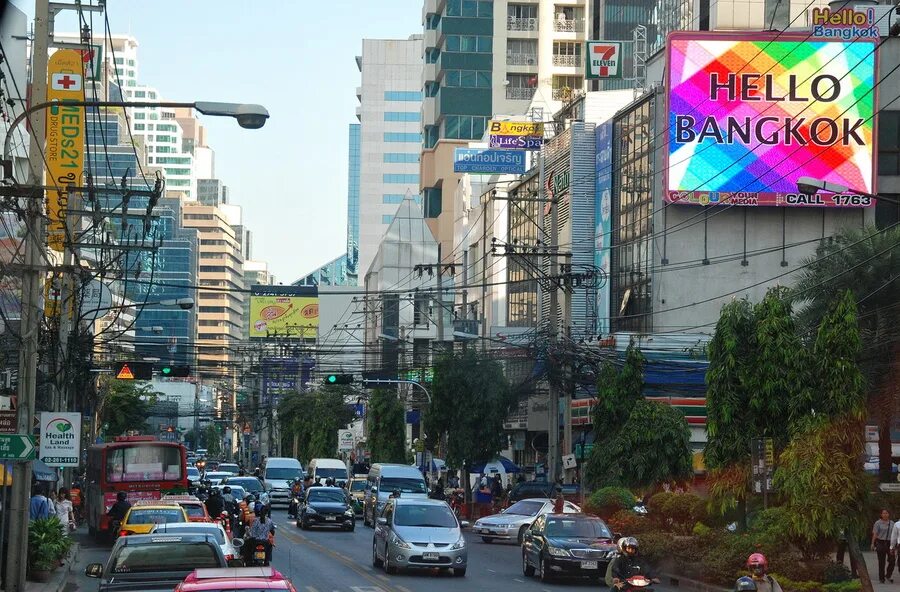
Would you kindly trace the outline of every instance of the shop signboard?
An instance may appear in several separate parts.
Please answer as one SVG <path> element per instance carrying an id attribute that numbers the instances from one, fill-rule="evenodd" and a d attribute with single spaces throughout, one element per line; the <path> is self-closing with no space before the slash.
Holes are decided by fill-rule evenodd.
<path id="1" fill-rule="evenodd" d="M 612 169 L 612 140 L 614 125 L 612 119 L 597 125 L 595 129 L 596 153 L 595 166 L 596 170 L 595 183 L 595 237 L 594 266 L 602 271 L 607 281 L 599 282 L 596 295 L 597 301 L 597 318 L 596 331 L 601 337 L 610 333 L 610 285 L 609 278 L 610 268 L 612 221 L 611 215 Z"/>
<path id="2" fill-rule="evenodd" d="M 484 174 L 522 174 L 526 172 L 525 151 L 521 150 L 507 150 L 474 148 L 456 148 L 454 152 L 454 172 L 459 173 Z"/>

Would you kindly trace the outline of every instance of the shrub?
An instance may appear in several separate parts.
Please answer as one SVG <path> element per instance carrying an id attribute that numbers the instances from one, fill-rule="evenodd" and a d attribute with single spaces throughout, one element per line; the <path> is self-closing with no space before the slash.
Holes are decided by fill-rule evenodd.
<path id="1" fill-rule="evenodd" d="M 700 538 L 708 536 L 712 531 L 712 529 L 701 522 L 697 522 L 693 527 L 692 534 L 696 537 Z"/>
<path id="2" fill-rule="evenodd" d="M 676 543 L 670 535 L 666 533 L 654 531 L 655 532 L 647 532 L 636 538 L 638 539 L 641 554 L 646 562 L 658 567 L 663 561 L 671 556 Z"/>
<path id="3" fill-rule="evenodd" d="M 631 510 L 637 501 L 634 495 L 630 490 L 620 487 L 604 487 L 594 492 L 590 497 L 585 504 L 585 511 L 589 513 L 595 514 L 605 519 L 609 518 L 621 510 Z"/>
<path id="4" fill-rule="evenodd" d="M 859 580 L 851 580 L 834 583 L 826 583 L 810 580 L 803 580 L 799 581 L 791 579 L 787 576 L 772 574 L 779 583 L 785 592 L 858 592 L 861 588 L 861 584 Z"/>
<path id="5" fill-rule="evenodd" d="M 673 531 L 680 534 L 689 534 L 696 523 L 706 521 L 708 517 L 705 500 L 693 493 L 681 493 L 661 492 L 651 497 L 648 506 L 650 517 L 659 528 Z"/>
<path id="6" fill-rule="evenodd" d="M 851 581 L 851 570 L 844 565 L 833 562 L 829 562 L 823 571 L 821 578 L 824 583 L 829 584 L 833 584 Z"/>
<path id="7" fill-rule="evenodd" d="M 608 519 L 608 524 L 611 530 L 615 533 L 619 533 L 623 536 L 634 536 L 649 531 L 653 524 L 649 522 L 646 517 L 641 516 L 631 510 L 620 510 Z"/>

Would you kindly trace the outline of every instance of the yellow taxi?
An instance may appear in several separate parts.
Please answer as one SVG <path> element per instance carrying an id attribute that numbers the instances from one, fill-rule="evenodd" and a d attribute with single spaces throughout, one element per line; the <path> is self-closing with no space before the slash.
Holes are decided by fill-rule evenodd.
<path id="1" fill-rule="evenodd" d="M 148 534 L 157 524 L 180 523 L 190 522 L 188 515 L 183 507 L 174 501 L 138 501 L 127 512 L 120 526 L 119 536 L 126 536 L 134 534 Z"/>

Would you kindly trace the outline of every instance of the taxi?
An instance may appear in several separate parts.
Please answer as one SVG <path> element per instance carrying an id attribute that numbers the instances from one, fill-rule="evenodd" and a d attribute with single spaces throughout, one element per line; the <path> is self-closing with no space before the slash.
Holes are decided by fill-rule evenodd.
<path id="1" fill-rule="evenodd" d="M 177 502 L 153 501 L 138 501 L 129 509 L 121 523 L 120 527 L 119 536 L 127 536 L 135 534 L 148 534 L 155 525 L 182 522 L 190 522 L 187 513 Z"/>
<path id="2" fill-rule="evenodd" d="M 219 568 L 197 569 L 190 574 L 175 588 L 175 592 L 201 592 L 252 591 L 257 592 L 269 590 L 284 590 L 288 592 L 297 592 L 289 580 L 278 571 L 271 567 L 244 567 L 242 568 Z"/>
<path id="3" fill-rule="evenodd" d="M 213 521 L 204 503 L 195 496 L 191 495 L 164 495 L 161 500 L 163 502 L 174 502 L 181 506 L 186 512 L 188 517 L 188 521 L 193 522 L 198 522 L 207 523 Z"/>

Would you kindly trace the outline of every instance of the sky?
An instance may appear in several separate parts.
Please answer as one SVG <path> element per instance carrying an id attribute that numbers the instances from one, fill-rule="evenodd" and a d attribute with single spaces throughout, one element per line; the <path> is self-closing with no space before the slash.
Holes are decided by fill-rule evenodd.
<path id="1" fill-rule="evenodd" d="M 230 201 L 243 206 L 243 220 L 253 233 L 253 259 L 267 261 L 278 282 L 290 283 L 345 252 L 346 230 L 348 124 L 357 122 L 355 88 L 360 85 L 360 74 L 353 57 L 361 53 L 362 38 L 405 38 L 422 32 L 421 18 L 422 0 L 331 0 L 323 4 L 302 0 L 107 0 L 112 34 L 129 33 L 138 39 L 138 82 L 157 88 L 165 100 L 203 100 L 263 104 L 272 116 L 261 130 L 243 130 L 232 119 L 201 117 L 210 146 L 215 150 L 215 173 L 230 189 Z M 74 32 L 77 22 L 74 13 L 57 17 L 56 32 Z M 33 16 L 33 1 L 13 0 L 20 9 Z M 94 17 L 95 34 L 102 34 L 102 19 Z"/>

